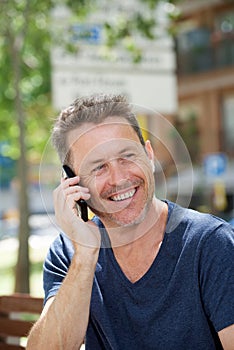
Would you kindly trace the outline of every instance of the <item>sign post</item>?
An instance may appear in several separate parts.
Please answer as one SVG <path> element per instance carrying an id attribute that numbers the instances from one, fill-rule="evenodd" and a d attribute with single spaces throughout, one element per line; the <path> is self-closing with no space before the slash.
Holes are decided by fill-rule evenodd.
<path id="1" fill-rule="evenodd" d="M 227 156 L 223 153 L 215 153 L 207 156 L 204 160 L 204 167 L 205 173 L 208 179 L 212 179 L 214 180 L 213 187 L 213 202 L 214 208 L 218 210 L 219 211 L 224 211 L 227 206 L 227 201 L 225 184 L 223 180 L 222 181 L 222 177 L 225 173 L 227 168 Z"/>

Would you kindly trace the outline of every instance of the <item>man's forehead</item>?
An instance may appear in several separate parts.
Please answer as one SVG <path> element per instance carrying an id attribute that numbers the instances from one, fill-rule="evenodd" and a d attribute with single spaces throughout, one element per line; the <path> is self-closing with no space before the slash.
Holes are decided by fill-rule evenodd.
<path id="1" fill-rule="evenodd" d="M 67 140 L 69 148 L 73 146 L 75 143 L 84 141 L 86 142 L 92 138 L 96 136 L 100 136 L 104 142 L 104 140 L 113 139 L 111 140 L 122 138 L 121 135 L 124 132 L 125 138 L 134 139 L 138 141 L 138 137 L 135 131 L 125 118 L 117 117 L 107 117 L 103 122 L 98 124 L 87 122 L 68 132 Z"/>

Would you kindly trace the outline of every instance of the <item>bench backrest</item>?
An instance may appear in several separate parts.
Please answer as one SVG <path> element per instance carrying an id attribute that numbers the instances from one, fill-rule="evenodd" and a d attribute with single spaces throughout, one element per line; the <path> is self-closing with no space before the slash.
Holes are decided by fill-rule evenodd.
<path id="1" fill-rule="evenodd" d="M 38 318 L 42 310 L 43 304 L 43 299 L 39 298 L 33 297 L 27 294 L 13 294 L 11 295 L 6 295 L 0 296 L 0 350 L 16 350 L 25 349 L 25 345 L 20 344 L 21 338 L 26 337 L 28 334 L 33 324 Z"/>

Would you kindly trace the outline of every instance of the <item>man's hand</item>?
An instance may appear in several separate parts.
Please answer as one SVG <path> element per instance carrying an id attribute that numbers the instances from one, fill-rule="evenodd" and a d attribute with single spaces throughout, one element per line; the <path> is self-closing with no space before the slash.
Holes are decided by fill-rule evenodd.
<path id="1" fill-rule="evenodd" d="M 77 201 L 81 199 L 87 200 L 90 198 L 89 189 L 78 185 L 80 179 L 78 175 L 76 177 L 64 179 L 61 179 L 61 184 L 55 189 L 53 194 L 54 202 L 55 214 L 56 220 L 59 226 L 68 237 L 72 240 L 74 245 L 76 244 L 88 247 L 99 248 L 100 246 L 100 235 L 99 230 L 93 222 L 89 221 L 86 223 L 78 216 L 77 205 Z"/>

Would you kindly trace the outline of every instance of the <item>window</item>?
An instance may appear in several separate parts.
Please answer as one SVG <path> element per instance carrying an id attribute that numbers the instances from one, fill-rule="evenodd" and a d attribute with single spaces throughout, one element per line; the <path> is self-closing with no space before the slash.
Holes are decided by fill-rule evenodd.
<path id="1" fill-rule="evenodd" d="M 233 156 L 234 156 L 234 93 L 233 95 L 225 97 L 223 101 L 223 108 L 222 125 L 223 133 L 222 137 L 223 145 L 223 150 L 229 154 Z"/>

